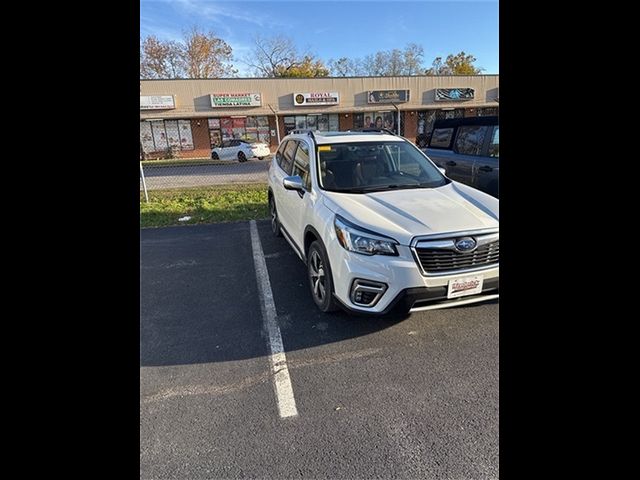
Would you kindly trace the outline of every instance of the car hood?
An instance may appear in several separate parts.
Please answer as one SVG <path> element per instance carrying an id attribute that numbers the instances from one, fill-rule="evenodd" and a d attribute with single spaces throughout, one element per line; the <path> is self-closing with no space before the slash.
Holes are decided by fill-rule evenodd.
<path id="1" fill-rule="evenodd" d="M 499 227 L 499 200 L 475 189 L 457 182 L 453 182 L 441 187 L 432 188 L 395 190 L 362 194 L 352 194 L 325 191 L 324 203 L 327 208 L 351 222 L 362 227 L 393 238 L 403 245 L 408 245 L 415 236 Z"/>

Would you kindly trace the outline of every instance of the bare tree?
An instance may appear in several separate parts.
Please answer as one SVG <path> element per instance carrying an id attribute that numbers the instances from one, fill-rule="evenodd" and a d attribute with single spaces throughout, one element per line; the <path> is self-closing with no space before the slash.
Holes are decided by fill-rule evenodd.
<path id="1" fill-rule="evenodd" d="M 291 39 L 282 35 L 266 38 L 259 35 L 254 38 L 254 49 L 243 61 L 250 67 L 254 69 L 254 75 L 262 77 L 320 77 L 327 76 L 329 72 L 322 62 L 309 52 L 299 53 L 297 48 Z"/>
<path id="2" fill-rule="evenodd" d="M 436 57 L 432 63 L 432 67 L 426 70 L 425 75 L 476 75 L 482 72 L 484 69 L 473 65 L 476 59 L 473 55 L 461 51 L 460 53 L 454 55 L 452 54 L 448 55 L 445 61 L 443 62 L 442 57 Z"/>
<path id="3" fill-rule="evenodd" d="M 191 78 L 216 78 L 235 75 L 237 72 L 230 63 L 232 58 L 232 49 L 225 41 L 215 36 L 213 32 L 206 33 L 199 31 L 196 27 L 192 27 L 185 35 L 183 54 L 183 59 L 188 77 Z"/>
<path id="4" fill-rule="evenodd" d="M 424 54 L 422 47 L 413 43 L 407 45 L 404 50 L 395 49 L 388 51 L 379 51 L 374 54 L 366 55 L 362 61 L 362 71 L 365 75 L 376 76 L 416 75 L 423 71 L 422 63 Z"/>
<path id="5" fill-rule="evenodd" d="M 142 41 L 140 47 L 140 77 L 145 79 L 164 78 L 182 78 L 184 67 L 182 62 L 180 45 L 178 43 L 169 41 L 163 41 L 154 36 L 149 36 Z"/>
<path id="6" fill-rule="evenodd" d="M 403 53 L 404 59 L 404 75 L 417 75 L 421 73 L 423 69 L 424 53 L 423 47 L 414 43 L 409 43 L 405 48 Z"/>
<path id="7" fill-rule="evenodd" d="M 432 67 L 426 70 L 425 73 L 427 75 L 431 75 L 435 76 L 440 75 L 447 75 L 446 68 L 442 61 L 442 57 L 436 57 L 432 63 Z"/>
<path id="8" fill-rule="evenodd" d="M 346 57 L 342 57 L 337 60 L 331 59 L 328 63 L 329 68 L 330 66 L 332 76 L 341 77 L 352 76 L 356 76 L 360 74 L 360 66 L 357 60 L 353 60 Z"/>
<path id="9" fill-rule="evenodd" d="M 232 53 L 231 47 L 212 32 L 205 33 L 200 31 L 195 27 L 188 31 L 183 32 L 183 40 L 179 42 L 161 40 L 154 36 L 150 36 L 141 41 L 140 50 L 140 78 L 146 79 L 173 78 L 215 78 L 233 76 L 238 73 L 231 63 Z"/>
<path id="10" fill-rule="evenodd" d="M 388 61 L 387 68 L 385 74 L 388 76 L 394 76 L 403 75 L 405 70 L 404 60 L 404 56 L 402 52 L 398 49 L 394 49 L 388 53 Z"/>
<path id="11" fill-rule="evenodd" d="M 362 61 L 362 67 L 364 75 L 375 76 L 385 76 L 387 71 L 388 59 L 388 52 L 380 51 L 374 54 L 366 55 Z"/>
<path id="12" fill-rule="evenodd" d="M 251 53 L 246 57 L 245 61 L 249 67 L 253 68 L 256 76 L 265 77 L 277 77 L 279 71 L 286 71 L 296 65 L 298 53 L 296 48 L 291 39 L 281 35 L 268 38 L 257 35 L 254 39 L 254 47 Z"/>

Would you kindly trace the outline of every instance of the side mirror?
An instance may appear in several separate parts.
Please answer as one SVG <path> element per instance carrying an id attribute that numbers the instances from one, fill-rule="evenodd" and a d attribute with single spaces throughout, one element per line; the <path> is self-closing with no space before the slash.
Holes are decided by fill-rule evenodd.
<path id="1" fill-rule="evenodd" d="M 290 176 L 283 178 L 283 185 L 285 189 L 290 190 L 295 190 L 300 192 L 304 192 L 305 190 L 303 181 L 301 177 L 297 175 L 293 176 Z"/>
<path id="2" fill-rule="evenodd" d="M 446 169 L 442 167 L 438 167 L 438 168 L 442 174 L 446 176 Z"/>

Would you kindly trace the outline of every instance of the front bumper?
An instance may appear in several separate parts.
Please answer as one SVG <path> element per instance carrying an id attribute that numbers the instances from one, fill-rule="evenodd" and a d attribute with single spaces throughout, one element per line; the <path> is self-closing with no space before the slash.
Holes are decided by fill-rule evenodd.
<path id="1" fill-rule="evenodd" d="M 409 247 L 397 245 L 399 256 L 388 256 L 380 255 L 368 256 L 350 252 L 341 247 L 338 241 L 328 243 L 327 250 L 331 264 L 335 295 L 338 301 L 350 311 L 362 313 L 384 314 L 395 308 L 403 310 L 425 306 L 433 302 L 447 301 L 447 288 L 450 280 L 468 276 L 483 275 L 483 289 L 480 295 L 489 292 L 495 293 L 499 288 L 499 267 L 494 267 L 483 270 L 434 276 L 425 276 L 421 273 Z M 362 307 L 352 302 L 350 292 L 354 279 L 362 279 L 387 284 L 386 290 L 373 307 Z M 459 297 L 461 301 L 473 298 L 472 296 Z"/>

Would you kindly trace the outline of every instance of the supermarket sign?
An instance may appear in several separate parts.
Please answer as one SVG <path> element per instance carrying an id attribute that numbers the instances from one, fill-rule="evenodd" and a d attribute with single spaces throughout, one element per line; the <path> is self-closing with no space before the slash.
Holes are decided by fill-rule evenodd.
<path id="1" fill-rule="evenodd" d="M 335 105 L 339 104 L 339 92 L 309 92 L 305 93 L 293 93 L 294 106 L 304 106 L 327 105 Z"/>
<path id="2" fill-rule="evenodd" d="M 261 93 L 215 93 L 210 95 L 211 103 L 212 108 L 241 107 L 246 107 L 261 106 Z"/>
<path id="3" fill-rule="evenodd" d="M 147 110 L 170 109 L 175 109 L 175 103 L 174 96 L 170 95 L 161 95 L 159 96 L 140 96 L 140 110 Z"/>

